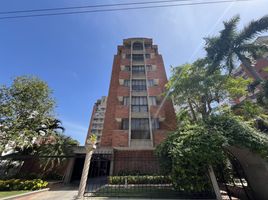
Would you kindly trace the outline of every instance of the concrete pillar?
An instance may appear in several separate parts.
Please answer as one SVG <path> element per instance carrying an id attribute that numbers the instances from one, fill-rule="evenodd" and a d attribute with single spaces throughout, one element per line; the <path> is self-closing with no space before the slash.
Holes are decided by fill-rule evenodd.
<path id="1" fill-rule="evenodd" d="M 64 181 L 64 184 L 70 183 L 73 171 L 74 164 L 75 162 L 75 158 L 71 158 L 68 163 L 64 178 L 63 183 Z"/>
<path id="2" fill-rule="evenodd" d="M 84 197 L 85 190 L 87 183 L 88 174 L 90 165 L 91 158 L 93 153 L 93 151 L 96 147 L 96 146 L 91 144 L 87 144 L 86 147 L 86 154 L 83 170 L 80 182 L 78 194 L 77 199 L 83 199 Z"/>

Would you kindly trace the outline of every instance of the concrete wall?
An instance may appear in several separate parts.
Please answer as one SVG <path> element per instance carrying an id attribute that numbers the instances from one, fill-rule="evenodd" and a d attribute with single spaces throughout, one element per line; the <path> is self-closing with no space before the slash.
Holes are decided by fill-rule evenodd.
<path id="1" fill-rule="evenodd" d="M 255 200 L 267 200 L 268 198 L 268 165 L 267 161 L 266 161 L 258 155 L 248 150 L 249 149 L 234 147 L 228 147 L 228 149 L 239 161 L 243 168 L 248 180 L 251 187 L 254 193 Z"/>

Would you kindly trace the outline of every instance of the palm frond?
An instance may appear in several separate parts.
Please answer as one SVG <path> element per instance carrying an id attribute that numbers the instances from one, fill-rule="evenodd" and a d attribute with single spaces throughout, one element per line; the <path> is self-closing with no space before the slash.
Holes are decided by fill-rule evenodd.
<path id="1" fill-rule="evenodd" d="M 244 28 L 239 34 L 236 39 L 236 44 L 240 44 L 248 41 L 253 39 L 260 34 L 266 31 L 268 31 L 268 15 L 265 15 L 265 16 L 261 18 L 258 20 L 254 20 L 252 21 L 246 26 Z"/>

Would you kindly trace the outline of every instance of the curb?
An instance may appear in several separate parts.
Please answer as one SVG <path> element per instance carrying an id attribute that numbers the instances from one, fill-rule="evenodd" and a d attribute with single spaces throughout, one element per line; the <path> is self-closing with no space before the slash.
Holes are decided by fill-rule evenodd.
<path id="1" fill-rule="evenodd" d="M 46 188 L 44 189 L 33 191 L 31 191 L 26 193 L 10 196 L 8 197 L 0 198 L 0 200 L 11 200 L 15 198 L 27 196 L 33 194 L 42 192 L 47 191 L 51 188 Z"/>

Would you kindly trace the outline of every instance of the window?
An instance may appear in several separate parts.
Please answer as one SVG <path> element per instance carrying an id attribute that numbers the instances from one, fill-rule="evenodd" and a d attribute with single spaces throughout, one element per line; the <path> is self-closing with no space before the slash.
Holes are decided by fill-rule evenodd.
<path id="1" fill-rule="evenodd" d="M 149 54 L 145 54 L 146 59 L 150 59 L 151 57 L 151 55 Z"/>
<path id="2" fill-rule="evenodd" d="M 132 47 L 130 46 L 132 45 L 129 44 L 125 45 L 126 50 L 127 49 L 130 49 Z"/>
<path id="3" fill-rule="evenodd" d="M 151 44 L 145 44 L 145 47 L 146 49 L 151 48 Z"/>
<path id="4" fill-rule="evenodd" d="M 152 71 L 153 69 L 152 65 L 146 65 L 147 72 L 148 71 Z"/>
<path id="5" fill-rule="evenodd" d="M 135 74 L 145 74 L 145 67 L 142 65 L 134 65 L 136 66 L 132 66 L 132 73 Z"/>
<path id="6" fill-rule="evenodd" d="M 155 96 L 150 96 L 149 99 L 149 105 L 157 105 L 157 100 Z"/>
<path id="7" fill-rule="evenodd" d="M 132 97 L 132 111 L 135 112 L 148 112 L 148 108 L 147 97 L 145 96 L 142 96 L 138 97 Z"/>
<path id="8" fill-rule="evenodd" d="M 130 66 L 128 65 L 124 67 L 124 71 L 130 71 Z"/>
<path id="9" fill-rule="evenodd" d="M 150 139 L 149 123 L 149 119 L 145 118 L 132 118 L 131 121 L 131 139 Z"/>
<path id="10" fill-rule="evenodd" d="M 157 118 L 152 118 L 151 121 L 152 125 L 152 129 L 155 130 L 160 128 L 159 121 L 159 119 Z"/>
<path id="11" fill-rule="evenodd" d="M 134 44 L 133 42 L 133 50 L 142 50 L 143 48 L 143 44 L 139 42 L 135 42 Z"/>
<path id="12" fill-rule="evenodd" d="M 132 80 L 132 90 L 137 91 L 142 91 L 146 90 L 146 80 L 139 80 L 137 79 L 135 80 L 136 79 Z"/>
<path id="13" fill-rule="evenodd" d="M 126 54 L 126 59 L 130 59 L 131 58 L 131 54 Z"/>
<path id="14" fill-rule="evenodd" d="M 124 80 L 124 86 L 125 86 L 129 87 L 130 83 L 130 80 Z"/>
<path id="15" fill-rule="evenodd" d="M 143 54 L 133 54 L 132 57 L 133 61 L 144 61 L 144 57 Z"/>
<path id="16" fill-rule="evenodd" d="M 121 125 L 121 129 L 124 130 L 128 130 L 129 128 L 129 119 L 127 118 L 123 119 L 122 120 Z"/>
<path id="17" fill-rule="evenodd" d="M 128 106 L 129 104 L 129 97 L 123 97 L 123 105 Z"/>
<path id="18" fill-rule="evenodd" d="M 148 86 L 150 87 L 155 85 L 154 82 L 154 81 L 155 80 L 152 79 L 148 80 Z"/>

